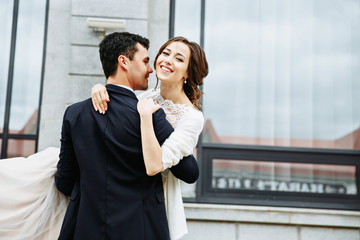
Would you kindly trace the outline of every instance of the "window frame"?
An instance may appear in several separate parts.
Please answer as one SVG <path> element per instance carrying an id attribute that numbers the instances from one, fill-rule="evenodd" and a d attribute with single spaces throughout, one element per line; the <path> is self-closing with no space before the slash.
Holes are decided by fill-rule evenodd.
<path id="1" fill-rule="evenodd" d="M 43 46 L 42 59 L 41 73 L 39 97 L 36 130 L 36 134 L 15 134 L 9 133 L 10 114 L 13 85 L 15 58 L 16 45 L 17 37 L 17 29 L 19 10 L 19 0 L 14 0 L 13 7 L 12 23 L 11 32 L 11 39 L 9 57 L 9 64 L 7 85 L 6 94 L 5 106 L 4 119 L 3 131 L 0 135 L 0 137 L 2 140 L 1 144 L 0 159 L 7 158 L 8 150 L 8 139 L 21 140 L 35 140 L 35 147 L 34 152 L 36 152 L 38 148 L 39 129 L 40 123 L 41 107 L 43 88 L 44 74 L 46 51 L 46 41 L 48 25 L 49 0 L 45 0 L 45 17 Z"/>
<path id="2" fill-rule="evenodd" d="M 198 185 L 199 189 L 199 197 L 198 202 L 205 203 L 213 203 L 234 204 L 255 205 L 285 207 L 299 207 L 329 209 L 356 210 L 360 210 L 360 194 L 359 190 L 360 182 L 359 174 L 360 164 L 360 151 L 323 149 L 291 148 L 279 147 L 221 144 L 203 143 L 201 149 L 201 163 L 200 167 L 201 175 Z M 247 190 L 237 190 L 236 192 L 231 190 L 214 190 L 211 185 L 212 181 L 212 159 L 216 158 L 238 160 L 244 159 L 254 161 L 261 161 L 293 163 L 303 163 L 329 165 L 348 165 L 356 167 L 356 183 L 357 195 L 352 195 L 327 194 L 273 191 Z"/>

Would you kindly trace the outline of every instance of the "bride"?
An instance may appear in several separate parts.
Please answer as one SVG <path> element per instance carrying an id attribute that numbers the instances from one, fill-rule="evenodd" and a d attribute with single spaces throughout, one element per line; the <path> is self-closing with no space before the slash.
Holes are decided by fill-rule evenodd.
<path id="1" fill-rule="evenodd" d="M 208 68 L 206 57 L 204 52 L 199 45 L 182 37 L 176 37 L 167 41 L 160 49 L 154 61 L 157 77 L 161 82 L 160 89 L 149 90 L 139 95 L 138 109 L 141 120 L 141 129 L 143 152 L 145 161 L 159 161 L 163 163 L 164 170 L 163 174 L 164 192 L 167 201 L 166 208 L 171 239 L 178 239 L 187 233 L 186 222 L 181 195 L 180 182 L 167 169 L 175 165 L 185 156 L 192 154 L 203 126 L 204 121 L 199 100 L 202 93 L 198 87 L 202 85 L 203 78 L 207 76 Z M 59 148 L 49 148 L 26 158 L 14 158 L 0 161 L 0 239 L 57 239 L 68 203 L 68 199 L 56 189 L 53 178 L 58 160 Z M 161 147 L 155 139 L 151 139 L 153 128 L 149 116 L 160 107 L 165 111 L 168 120 L 176 129 Z M 97 84 L 92 88 L 92 100 L 95 109 L 104 114 L 107 108 L 106 103 L 109 99 L 104 86 Z"/>

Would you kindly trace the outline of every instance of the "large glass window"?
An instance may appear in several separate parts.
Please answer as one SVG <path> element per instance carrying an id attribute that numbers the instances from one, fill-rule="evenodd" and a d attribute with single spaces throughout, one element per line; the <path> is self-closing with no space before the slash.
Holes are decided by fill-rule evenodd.
<path id="1" fill-rule="evenodd" d="M 18 22 L 17 29 L 17 36 L 14 69 L 13 87 L 9 128 L 12 131 L 27 134 L 35 134 L 36 130 L 37 112 L 39 105 L 41 74 L 42 70 L 43 42 L 44 37 L 45 11 L 46 1 L 30 0 L 32 1 L 26 0 L 20 1 Z"/>
<path id="2" fill-rule="evenodd" d="M 2 43 L 0 47 L 1 56 L 0 73 L 1 78 L 0 85 L 0 116 L 2 145 L 1 146 L 1 158 L 20 156 L 26 156 L 35 152 L 38 128 L 38 114 L 41 85 L 44 42 L 44 35 L 45 29 L 47 0 L 9 0 L 1 2 L 1 17 L 4 28 L 0 28 L 2 32 L 0 39 Z"/>
<path id="3" fill-rule="evenodd" d="M 360 93 L 360 12 L 360 2 L 356 0 L 341 1 L 337 0 L 272 0 L 264 1 L 242 0 L 230 0 L 222 3 L 212 0 L 207 0 L 206 4 L 205 21 L 205 48 L 209 61 L 210 74 L 204 85 L 204 111 L 206 122 L 204 133 L 204 141 L 222 143 L 260 145 L 342 149 L 360 149 Z"/>
<path id="4" fill-rule="evenodd" d="M 183 1 L 174 1 L 174 35 L 182 35 L 203 45 L 209 64 L 209 75 L 204 81 L 203 111 L 205 118 L 205 124 L 197 150 L 202 173 L 194 194 L 197 202 L 236 203 L 283 206 L 295 206 L 331 208 L 360 209 L 359 172 L 360 140 L 360 71 L 360 0 L 232 0 L 220 2 L 215 0 Z"/>

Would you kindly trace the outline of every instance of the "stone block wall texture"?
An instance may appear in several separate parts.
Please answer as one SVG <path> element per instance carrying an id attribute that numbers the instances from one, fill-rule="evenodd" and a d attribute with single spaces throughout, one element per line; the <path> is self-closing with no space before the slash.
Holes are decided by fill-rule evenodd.
<path id="1" fill-rule="evenodd" d="M 169 26 L 169 16 L 170 0 L 164 0 L 63 0 L 49 0 L 49 11 L 46 48 L 45 70 L 40 120 L 39 143 L 38 151 L 51 146 L 59 147 L 62 120 L 63 114 L 67 106 L 90 97 L 91 87 L 97 83 L 107 83 L 102 71 L 98 50 L 98 45 L 101 40 L 96 32 L 87 25 L 87 18 L 108 18 L 125 20 L 125 29 L 117 31 L 126 31 L 139 34 L 150 39 L 150 46 L 149 53 L 152 61 L 154 59 L 159 48 L 168 38 Z M 154 72 L 149 79 L 149 87 L 154 87 L 156 80 Z"/>
<path id="2" fill-rule="evenodd" d="M 355 211 L 326 210 L 322 209 L 281 208 L 271 207 L 250 206 L 211 204 L 185 204 L 185 210 L 189 233 L 180 239 L 183 240 L 275 240 L 360 240 L 360 213 Z"/>

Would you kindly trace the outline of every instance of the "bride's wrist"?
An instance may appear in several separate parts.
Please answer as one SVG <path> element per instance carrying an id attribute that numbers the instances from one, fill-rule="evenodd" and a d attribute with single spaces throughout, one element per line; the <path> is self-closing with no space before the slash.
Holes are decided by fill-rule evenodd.
<path id="1" fill-rule="evenodd" d="M 150 112 L 141 112 L 143 113 L 139 113 L 141 120 L 147 120 L 152 119 L 152 113 Z"/>

